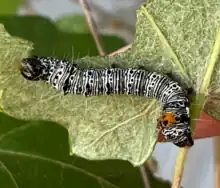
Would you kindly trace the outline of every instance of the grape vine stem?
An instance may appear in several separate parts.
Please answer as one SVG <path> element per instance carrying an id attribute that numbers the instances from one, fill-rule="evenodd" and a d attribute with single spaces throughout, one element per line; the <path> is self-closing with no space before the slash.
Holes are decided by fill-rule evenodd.
<path id="1" fill-rule="evenodd" d="M 188 147 L 184 147 L 179 150 L 179 153 L 177 158 L 174 172 L 174 176 L 172 186 L 172 188 L 180 188 L 181 182 L 183 175 L 185 162 L 189 149 Z"/>
<path id="2" fill-rule="evenodd" d="M 130 49 L 132 45 L 133 44 L 129 44 L 125 46 L 109 54 L 109 56 L 113 56 L 120 53 L 124 52 Z"/>
<path id="3" fill-rule="evenodd" d="M 150 188 L 150 185 L 146 170 L 144 165 L 143 165 L 139 167 L 141 176 L 144 184 L 145 188 Z"/>
<path id="4" fill-rule="evenodd" d="M 22 7 L 24 11 L 25 15 L 36 15 L 36 13 L 31 4 L 30 0 L 23 0 L 22 3 Z"/>
<path id="5" fill-rule="evenodd" d="M 220 188 L 220 136 L 219 136 L 215 138 L 215 184 L 216 188 Z"/>
<path id="6" fill-rule="evenodd" d="M 102 56 L 106 55 L 105 51 L 100 38 L 96 24 L 91 14 L 91 12 L 88 2 L 85 0 L 79 0 L 80 5 L 85 15 L 86 19 L 88 25 L 92 35 L 94 39 L 100 55 Z"/>
<path id="7" fill-rule="evenodd" d="M 209 63 L 207 64 L 207 68 L 205 73 L 204 74 L 203 78 L 203 82 L 202 82 L 198 92 L 197 97 L 194 103 L 200 105 L 197 105 L 197 109 L 193 109 L 194 107 L 192 109 L 192 115 L 191 113 L 192 119 L 198 119 L 200 118 L 200 114 L 203 109 L 205 99 L 209 86 L 210 85 L 212 76 L 215 69 L 216 64 L 219 57 L 220 51 L 220 28 L 218 28 L 216 34 L 216 38 L 214 44 L 213 49 L 211 54 Z M 186 160 L 187 155 L 189 148 L 187 147 L 180 149 L 176 163 L 175 168 L 173 181 L 172 188 L 180 188 L 181 181 L 183 174 L 184 168 L 184 164 Z M 196 122 L 192 123 L 192 127 L 195 127 L 195 123 L 197 123 Z"/>

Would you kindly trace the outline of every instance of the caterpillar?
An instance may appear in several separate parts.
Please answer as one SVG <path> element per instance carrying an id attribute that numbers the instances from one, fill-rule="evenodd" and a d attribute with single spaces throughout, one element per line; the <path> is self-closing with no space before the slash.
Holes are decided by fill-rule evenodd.
<path id="1" fill-rule="evenodd" d="M 41 80 L 52 85 L 56 89 L 63 92 L 65 94 L 74 94 L 78 95 L 91 96 L 115 94 L 122 94 L 140 96 L 155 98 L 161 102 L 163 108 L 161 117 L 158 120 L 157 125 L 157 129 L 159 132 L 159 139 L 167 142 L 171 142 L 179 147 L 193 146 L 194 142 L 191 135 L 189 109 L 189 100 L 183 88 L 176 82 L 167 76 L 154 72 L 149 72 L 140 68 L 118 68 L 114 67 L 97 69 L 93 68 L 81 68 L 76 64 L 71 63 L 65 60 L 61 60 L 53 57 L 45 57 L 31 56 L 33 57 L 24 58 L 21 62 L 20 71 L 24 78 L 28 80 L 35 81 Z"/>

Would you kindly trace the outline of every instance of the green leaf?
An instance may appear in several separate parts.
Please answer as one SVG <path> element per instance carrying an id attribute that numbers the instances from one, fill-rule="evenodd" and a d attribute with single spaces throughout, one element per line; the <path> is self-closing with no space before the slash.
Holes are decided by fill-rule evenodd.
<path id="1" fill-rule="evenodd" d="M 84 33 L 88 33 L 89 31 L 86 21 L 85 16 L 79 15 L 72 15 L 68 16 L 64 16 L 56 21 L 56 25 L 62 30 L 67 32 Z"/>
<path id="2" fill-rule="evenodd" d="M 0 37 L 0 68 L 0 87 L 3 91 L 2 100 L 2 106 L 4 111 L 13 116 L 28 119 L 39 119 L 55 121 L 67 127 L 69 132 L 71 144 L 72 153 L 91 160 L 120 159 L 126 160 L 130 162 L 135 166 L 140 165 L 151 155 L 157 140 L 156 129 L 156 120 L 161 113 L 161 106 L 155 100 L 142 97 L 126 96 L 99 96 L 86 98 L 82 96 L 65 96 L 48 85 L 37 82 L 31 82 L 23 79 L 15 65 L 22 58 L 27 56 L 31 49 L 31 45 L 3 33 Z M 216 0 L 211 0 L 205 3 L 199 0 L 188 2 L 184 1 L 156 0 L 150 2 L 139 10 L 137 14 L 137 30 L 134 43 L 130 51 L 111 57 L 87 57 L 77 60 L 80 66 L 106 67 L 113 63 L 118 63 L 123 67 L 137 66 L 141 64 L 154 71 L 164 72 L 172 72 L 180 77 L 180 82 L 193 87 L 197 93 L 195 102 L 193 103 L 191 112 L 192 118 L 198 119 L 200 113 L 206 101 L 207 94 L 205 90 L 211 88 L 218 92 L 219 63 L 216 63 L 216 58 L 219 53 L 213 46 L 215 42 L 216 32 L 220 24 L 220 13 L 219 8 L 220 2 Z M 202 79 L 207 78 L 212 78 L 210 86 L 208 81 Z M 213 110 L 219 111 L 214 105 Z M 212 70 L 216 71 L 212 76 Z"/>
<path id="3" fill-rule="evenodd" d="M 68 142 L 68 131 L 63 127 L 55 123 L 44 121 L 30 121 L 18 120 L 0 112 L 0 176 L 1 188 L 26 187 L 38 188 L 41 187 L 65 188 L 72 187 L 86 187 L 97 188 L 101 187 L 106 188 L 123 188 L 144 187 L 138 169 L 131 166 L 128 162 L 118 161 L 87 161 L 83 159 L 75 157 L 70 157 L 68 154 L 69 149 Z M 167 183 L 156 180 L 151 174 L 152 185 L 159 188 L 162 185 L 167 185 Z"/>
<path id="4" fill-rule="evenodd" d="M 45 18 L 38 16 L 0 16 L 0 22 L 4 25 L 6 29 L 11 35 L 20 37 L 27 40 L 34 42 L 34 47 L 33 54 L 38 54 L 48 56 L 53 56 L 55 55 L 61 58 L 68 58 L 66 59 L 78 58 L 89 55 L 93 56 L 98 54 L 98 52 L 93 37 L 89 34 L 70 33 L 64 32 L 58 29 L 54 23 Z M 116 50 L 126 44 L 120 39 L 116 37 L 110 36 L 102 36 L 102 40 L 104 45 L 105 50 L 109 53 Z"/>
<path id="5" fill-rule="evenodd" d="M 5 0 L 1 0 L 0 5 L 0 15 L 7 15 L 16 14 L 17 9 L 20 4 L 21 4 L 21 0 L 15 0 L 9 1 Z"/>

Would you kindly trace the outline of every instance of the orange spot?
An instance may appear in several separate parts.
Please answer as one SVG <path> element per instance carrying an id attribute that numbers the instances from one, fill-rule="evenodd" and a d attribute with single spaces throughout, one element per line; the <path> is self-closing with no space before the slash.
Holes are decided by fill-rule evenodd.
<path id="1" fill-rule="evenodd" d="M 157 127 L 161 127 L 172 126 L 175 122 L 176 124 L 176 120 L 174 114 L 171 112 L 165 112 L 167 113 L 163 114 L 163 116 L 159 119 Z"/>
<path id="2" fill-rule="evenodd" d="M 161 116 L 158 120 L 157 127 L 158 138 L 158 142 L 167 142 L 167 141 L 162 134 L 162 129 L 163 131 L 164 127 L 168 126 L 172 126 L 175 122 L 176 124 L 176 120 L 174 114 L 171 112 L 167 112 Z"/>

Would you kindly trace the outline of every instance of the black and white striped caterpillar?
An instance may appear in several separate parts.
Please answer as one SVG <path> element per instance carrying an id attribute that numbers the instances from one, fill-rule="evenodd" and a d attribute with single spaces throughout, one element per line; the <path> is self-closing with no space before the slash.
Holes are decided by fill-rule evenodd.
<path id="1" fill-rule="evenodd" d="M 55 88 L 67 94 L 76 94 L 88 96 L 118 94 L 128 94 L 139 96 L 152 97 L 157 99 L 163 104 L 163 111 L 161 117 L 158 119 L 157 128 L 159 132 L 161 140 L 171 142 L 180 147 L 189 146 L 193 146 L 194 142 L 191 136 L 189 110 L 189 101 L 185 92 L 178 83 L 172 80 L 168 77 L 155 72 L 149 72 L 143 69 L 127 68 L 106 68 L 98 69 L 92 68 L 86 69 L 78 67 L 76 64 L 72 64 L 66 61 L 51 57 L 41 57 L 33 56 L 22 60 L 20 67 L 20 71 L 24 78 L 34 81 L 41 80 L 51 84 Z"/>

